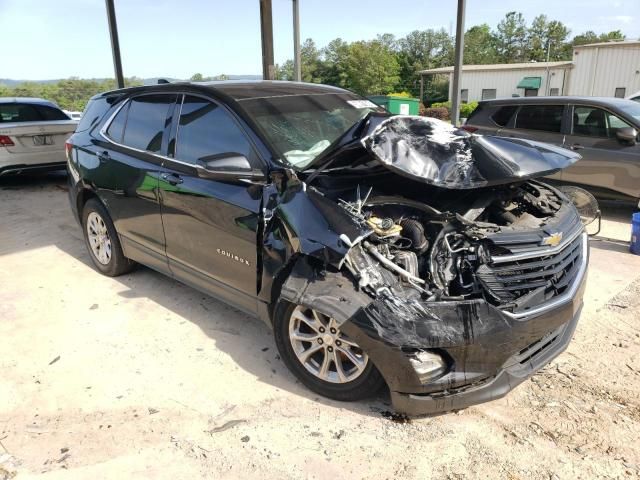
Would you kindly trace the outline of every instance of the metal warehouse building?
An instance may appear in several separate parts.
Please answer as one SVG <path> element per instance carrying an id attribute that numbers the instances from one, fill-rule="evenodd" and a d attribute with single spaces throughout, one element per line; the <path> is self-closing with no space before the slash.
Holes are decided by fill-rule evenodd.
<path id="1" fill-rule="evenodd" d="M 616 42 L 598 43 L 574 47 L 573 61 L 482 65 L 463 65 L 461 84 L 461 101 L 468 102 L 496 98 L 518 96 L 557 95 L 574 95 L 624 97 L 640 90 L 640 41 L 624 41 Z M 449 98 L 452 97 L 452 84 L 453 66 L 419 71 L 422 78 L 428 75 L 449 75 Z"/>

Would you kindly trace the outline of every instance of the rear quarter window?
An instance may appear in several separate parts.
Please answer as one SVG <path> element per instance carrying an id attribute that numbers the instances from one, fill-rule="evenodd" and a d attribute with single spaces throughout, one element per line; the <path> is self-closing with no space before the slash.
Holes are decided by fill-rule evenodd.
<path id="1" fill-rule="evenodd" d="M 521 107 L 517 115 L 515 128 L 543 131 L 555 133 L 560 133 L 562 120 L 564 109 L 564 105 L 526 105 Z"/>
<path id="2" fill-rule="evenodd" d="M 90 129 L 97 125 L 116 99 L 112 97 L 98 97 L 90 100 L 85 108 L 84 112 L 76 129 L 77 132 L 85 131 Z"/>
<path id="3" fill-rule="evenodd" d="M 496 125 L 504 127 L 508 124 L 513 115 L 516 111 L 518 107 L 514 105 L 499 106 L 490 117 Z"/>

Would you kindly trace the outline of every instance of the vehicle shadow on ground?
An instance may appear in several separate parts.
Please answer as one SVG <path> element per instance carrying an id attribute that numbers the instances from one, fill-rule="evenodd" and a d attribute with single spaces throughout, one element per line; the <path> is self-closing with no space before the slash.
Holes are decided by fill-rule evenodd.
<path id="1" fill-rule="evenodd" d="M 631 254 L 629 250 L 630 246 L 629 242 L 622 241 L 605 237 L 596 236 L 591 238 L 589 244 L 591 248 L 593 248 L 621 253 L 627 253 Z"/>
<path id="2" fill-rule="evenodd" d="M 278 354 L 271 329 L 261 321 L 251 317 L 218 300 L 148 268 L 141 266 L 131 273 L 114 279 L 127 289 L 118 294 L 126 300 L 145 298 L 198 326 L 206 335 L 215 341 L 215 348 L 227 353 L 237 365 L 263 382 L 283 390 L 334 408 L 345 408 L 362 415 L 377 416 L 391 408 L 388 393 L 382 390 L 377 397 L 365 401 L 350 403 L 333 401 L 319 396 L 306 388 L 289 372 Z M 14 192 L 28 195 L 44 189 L 48 196 L 55 195 L 55 206 L 65 208 L 43 219 L 13 221 L 11 227 L 24 230 L 31 229 L 39 233 L 29 236 L 29 245 L 18 242 L 8 245 L 0 245 L 0 256 L 53 245 L 65 253 L 89 267 L 94 269 L 84 243 L 81 230 L 67 205 L 66 192 L 66 175 L 62 174 L 0 179 L 0 195 L 5 199 Z M 6 205 L 0 207 L 0 217 L 14 213 Z M 42 211 L 46 212 L 52 205 L 42 205 Z M 57 194 L 65 196 L 62 203 L 57 198 Z"/>

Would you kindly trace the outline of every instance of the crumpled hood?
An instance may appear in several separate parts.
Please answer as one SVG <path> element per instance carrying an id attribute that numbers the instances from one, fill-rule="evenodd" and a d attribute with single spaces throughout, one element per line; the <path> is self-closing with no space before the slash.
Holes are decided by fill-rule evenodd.
<path id="1" fill-rule="evenodd" d="M 471 134 L 440 120 L 417 116 L 393 116 L 384 120 L 360 140 L 365 149 L 383 165 L 399 174 L 436 186 L 451 189 L 467 189 L 504 184 L 552 174 L 572 164 L 582 157 L 577 153 L 545 143 L 521 139 Z"/>

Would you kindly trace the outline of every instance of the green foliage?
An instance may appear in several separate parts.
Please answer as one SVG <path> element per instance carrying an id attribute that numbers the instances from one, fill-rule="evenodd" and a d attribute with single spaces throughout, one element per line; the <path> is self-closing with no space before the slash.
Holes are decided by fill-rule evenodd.
<path id="1" fill-rule="evenodd" d="M 347 55 L 342 64 L 346 84 L 340 86 L 345 86 L 362 95 L 368 95 L 383 94 L 394 89 L 400 80 L 399 73 L 400 68 L 394 52 L 385 44 L 377 40 L 367 42 L 361 41 L 351 43 L 347 50 Z"/>
<path id="2" fill-rule="evenodd" d="M 404 98 L 412 98 L 412 96 L 409 92 L 405 91 L 400 91 L 402 92 L 395 92 L 387 93 L 387 96 L 399 97 Z"/>
<path id="3" fill-rule="evenodd" d="M 473 102 L 464 103 L 461 105 L 460 112 L 460 116 L 463 118 L 468 118 L 471 114 L 477 107 L 479 102 L 475 101 Z"/>
<path id="4" fill-rule="evenodd" d="M 527 29 L 524 17 L 521 13 L 513 11 L 506 14 L 505 18 L 501 20 L 497 27 L 496 40 L 496 48 L 499 60 L 505 63 L 525 61 L 527 56 Z"/>
<path id="5" fill-rule="evenodd" d="M 389 33 L 380 34 L 373 40 L 348 43 L 338 37 L 322 48 L 318 48 L 310 38 L 305 41 L 301 48 L 302 63 L 301 68 L 304 81 L 329 84 L 349 89 L 365 95 L 382 94 L 395 91 L 406 92 L 413 97 L 420 97 L 420 70 L 449 66 L 453 64 L 454 40 L 445 29 L 414 30 L 400 39 Z M 555 60 L 571 60 L 573 46 L 601 41 L 620 40 L 625 38 L 621 31 L 615 31 L 599 35 L 592 32 L 586 32 L 570 40 L 570 30 L 561 22 L 549 19 L 545 14 L 535 17 L 529 26 L 521 13 L 513 11 L 506 14 L 494 30 L 487 24 L 473 26 L 465 32 L 464 64 L 510 63 L 536 61 Z M 425 103 L 442 100 L 448 97 L 448 75 L 432 75 L 424 78 L 423 90 Z M 277 79 L 289 80 L 293 78 L 293 62 L 289 60 L 276 67 Z"/>
<path id="6" fill-rule="evenodd" d="M 74 111 L 82 111 L 91 97 L 96 94 L 106 91 L 112 90 L 116 88 L 115 80 L 111 79 L 99 80 L 89 80 L 74 78 L 71 78 L 52 83 L 24 82 L 12 87 L 0 85 L 0 96 L 40 97 L 54 102 L 64 109 Z M 141 85 L 142 81 L 134 77 L 125 79 L 125 86 L 131 86 Z"/>
<path id="7" fill-rule="evenodd" d="M 599 35 L 592 31 L 588 31 L 574 37 L 575 38 L 571 42 L 573 46 L 583 45 L 593 43 L 613 41 L 618 41 L 625 40 L 626 36 L 619 30 L 616 30 L 605 33 Z"/>
<path id="8" fill-rule="evenodd" d="M 464 64 L 489 64 L 498 62 L 497 41 L 497 37 L 491 30 L 488 24 L 476 25 L 465 32 L 464 59 Z"/>
<path id="9" fill-rule="evenodd" d="M 460 106 L 460 118 L 468 118 L 471 114 L 478 106 L 478 102 L 474 101 L 475 102 L 462 103 Z M 452 106 L 450 101 L 445 102 L 436 102 L 431 105 L 432 108 L 446 108 L 451 116 L 451 110 Z"/>
<path id="10" fill-rule="evenodd" d="M 425 108 L 421 113 L 421 115 L 428 117 L 436 118 L 442 120 L 446 120 L 444 121 L 450 120 L 450 114 L 448 109 L 443 107 L 432 107 L 430 108 Z"/>
<path id="11" fill-rule="evenodd" d="M 412 31 L 405 37 L 397 41 L 397 55 L 400 66 L 400 81 L 398 87 L 411 93 L 414 97 L 418 97 L 420 92 L 419 76 L 417 72 L 421 70 L 451 65 L 453 61 L 454 46 L 453 39 L 444 29 L 436 30 L 428 29 L 423 31 Z M 449 91 L 447 85 L 444 91 Z M 433 96 L 427 95 L 427 99 Z"/>
<path id="12" fill-rule="evenodd" d="M 569 34 L 569 30 L 565 25 L 558 21 L 548 21 L 546 15 L 539 15 L 534 19 L 529 31 L 529 52 L 528 59 L 536 61 L 546 61 L 547 57 L 551 61 L 561 60 L 567 58 L 567 53 L 572 54 L 566 50 L 566 41 Z"/>

